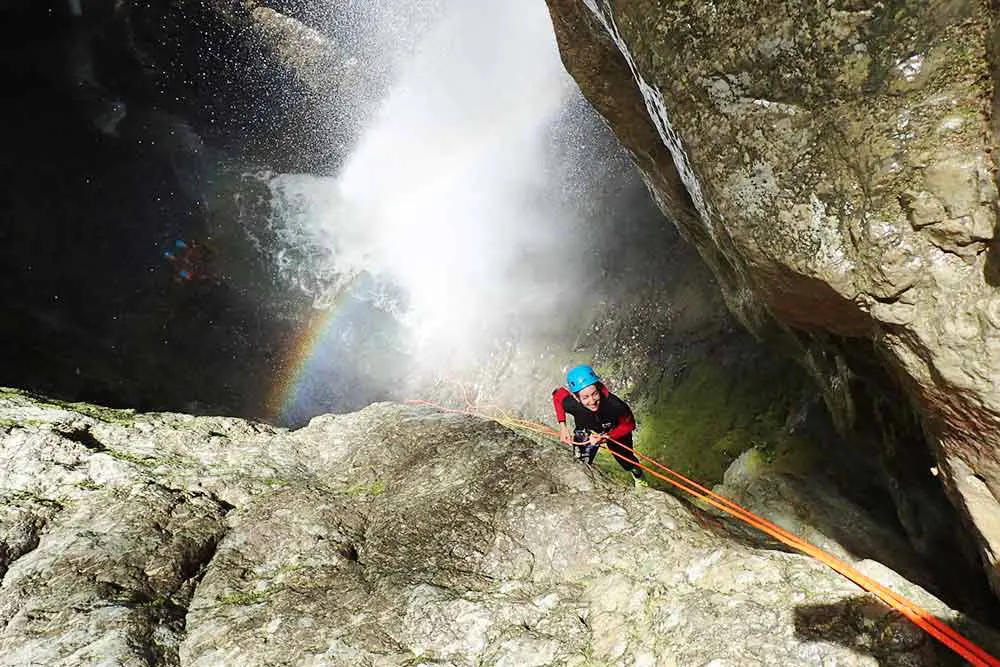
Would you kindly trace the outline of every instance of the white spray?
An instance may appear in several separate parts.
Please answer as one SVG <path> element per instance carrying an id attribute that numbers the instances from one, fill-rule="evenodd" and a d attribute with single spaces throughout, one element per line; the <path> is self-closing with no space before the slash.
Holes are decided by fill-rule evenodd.
<path id="1" fill-rule="evenodd" d="M 546 142 L 553 122 L 575 90 L 560 61 L 549 17 L 543 0 L 454 0 L 437 4 L 434 21 L 394 64 L 393 82 L 337 177 L 282 175 L 270 181 L 278 213 L 278 236 L 287 247 L 313 247 L 314 263 L 306 270 L 320 305 L 328 305 L 363 272 L 399 284 L 407 297 L 399 315 L 412 334 L 414 357 L 435 364 L 473 362 L 487 339 L 508 327 L 512 318 L 535 320 L 571 289 L 579 270 L 567 257 L 578 250 L 572 239 L 575 221 L 552 201 L 551 186 L 565 175 L 551 173 L 546 161 Z M 391 32 L 406 26 L 381 26 Z M 526 254 L 537 259 L 525 264 Z"/>

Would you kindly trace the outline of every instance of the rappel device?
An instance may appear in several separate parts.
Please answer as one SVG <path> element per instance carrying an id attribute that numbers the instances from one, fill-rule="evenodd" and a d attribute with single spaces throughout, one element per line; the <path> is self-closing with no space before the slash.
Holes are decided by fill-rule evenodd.
<path id="1" fill-rule="evenodd" d="M 589 441 L 591 432 L 587 429 L 576 429 L 573 436 L 574 450 L 574 456 L 576 461 L 592 464 L 601 444 L 590 444 Z"/>

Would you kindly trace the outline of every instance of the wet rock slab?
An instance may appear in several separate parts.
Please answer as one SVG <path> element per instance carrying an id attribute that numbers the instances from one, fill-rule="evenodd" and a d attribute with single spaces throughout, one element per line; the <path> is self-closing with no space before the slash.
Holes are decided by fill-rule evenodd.
<path id="1" fill-rule="evenodd" d="M 51 403 L 6 391 L 0 398 L 0 574 L 0 665 L 52 664 L 69 665 L 418 665 L 921 665 L 952 664 L 935 643 L 838 576 L 803 556 L 749 547 L 702 525 L 677 499 L 655 492 L 637 495 L 584 469 L 556 444 L 531 441 L 494 423 L 407 406 L 380 403 L 350 415 L 321 417 L 293 432 L 234 419 L 123 412 Z M 994 637 L 881 566 L 869 561 L 860 566 L 990 645 Z"/>

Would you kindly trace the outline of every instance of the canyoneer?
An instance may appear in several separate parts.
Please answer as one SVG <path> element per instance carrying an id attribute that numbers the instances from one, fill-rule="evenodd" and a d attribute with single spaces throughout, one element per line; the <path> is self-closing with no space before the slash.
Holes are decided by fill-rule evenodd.
<path id="1" fill-rule="evenodd" d="M 593 369 L 587 365 L 580 365 L 569 370 L 566 379 L 567 387 L 559 387 L 553 391 L 552 398 L 557 420 L 560 425 L 560 439 L 565 443 L 573 446 L 576 459 L 588 464 L 592 463 L 601 445 L 607 446 L 621 466 L 632 475 L 636 485 L 640 489 L 648 487 L 636 456 L 633 452 L 633 434 L 636 424 L 632 411 L 626 402 L 610 392 Z M 566 421 L 567 412 L 574 417 L 574 432 L 570 431 Z"/>

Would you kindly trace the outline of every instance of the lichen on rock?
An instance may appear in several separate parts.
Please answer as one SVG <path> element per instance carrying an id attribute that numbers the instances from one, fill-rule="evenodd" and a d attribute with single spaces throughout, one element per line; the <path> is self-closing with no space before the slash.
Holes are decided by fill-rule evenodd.
<path id="1" fill-rule="evenodd" d="M 762 548 L 722 530 L 670 495 L 632 491 L 573 461 L 558 443 L 532 440 L 488 421 L 409 406 L 379 403 L 354 414 L 319 417 L 295 432 L 233 419 L 137 413 L 129 424 L 102 422 L 84 413 L 11 392 L 0 398 L 0 417 L 14 424 L 0 434 L 0 489 L 12 504 L 0 517 L 0 550 L 7 568 L 0 589 L 0 664 L 153 664 L 474 665 L 740 664 L 947 665 L 947 652 L 845 580 L 807 557 Z M 1000 638 L 875 563 L 860 564 L 869 574 L 907 588 L 906 594 L 994 651 Z"/>

